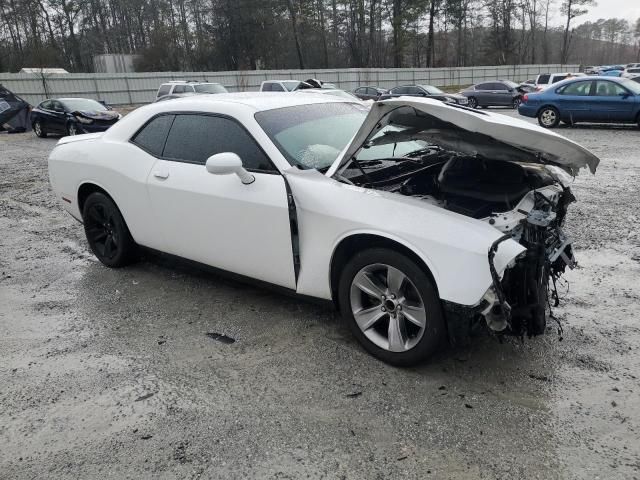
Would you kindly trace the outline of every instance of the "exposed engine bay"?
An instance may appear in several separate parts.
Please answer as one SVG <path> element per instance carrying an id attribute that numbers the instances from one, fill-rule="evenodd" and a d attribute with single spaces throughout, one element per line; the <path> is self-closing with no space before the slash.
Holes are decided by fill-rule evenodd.
<path id="1" fill-rule="evenodd" d="M 575 264 L 571 244 L 562 229 L 568 205 L 575 200 L 568 186 L 571 176 L 557 166 L 542 164 L 533 152 L 519 150 L 508 145 L 493 145 L 485 139 L 480 139 L 487 147 L 482 153 L 470 151 L 469 133 L 459 129 L 421 128 L 411 119 L 411 126 L 391 122 L 375 134 L 340 172 L 340 179 L 351 184 L 413 197 L 445 209 L 488 223 L 505 234 L 492 245 L 487 256 L 494 285 L 485 295 L 476 312 L 494 332 L 517 335 L 539 335 L 545 332 L 548 307 L 558 302 L 556 283 L 567 267 L 573 268 Z M 527 249 L 500 276 L 493 265 L 493 258 L 501 242 L 512 238 Z M 497 158 L 486 157 L 494 149 Z M 420 121 L 420 115 L 413 113 L 413 119 Z M 433 123 L 432 119 L 426 118 L 426 124 Z M 455 138 L 466 134 L 466 139 Z M 514 160 L 505 159 L 511 155 Z"/>

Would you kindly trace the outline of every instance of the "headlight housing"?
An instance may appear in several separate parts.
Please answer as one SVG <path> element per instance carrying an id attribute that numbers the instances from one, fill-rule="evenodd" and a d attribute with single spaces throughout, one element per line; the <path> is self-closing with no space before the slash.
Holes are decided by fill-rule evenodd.
<path id="1" fill-rule="evenodd" d="M 81 116 L 75 116 L 74 118 L 79 122 L 83 124 L 91 124 L 93 123 L 93 119 L 91 119 Z"/>

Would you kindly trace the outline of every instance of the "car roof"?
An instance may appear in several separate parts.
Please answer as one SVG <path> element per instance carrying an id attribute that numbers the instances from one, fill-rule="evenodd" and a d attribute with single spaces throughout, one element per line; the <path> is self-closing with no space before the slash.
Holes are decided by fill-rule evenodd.
<path id="1" fill-rule="evenodd" d="M 224 93 L 208 96 L 194 96 L 179 98 L 167 103 L 173 106 L 180 105 L 191 105 L 194 103 L 203 104 L 226 103 L 233 103 L 243 105 L 256 111 L 263 111 L 302 105 L 340 102 L 345 103 L 357 103 L 355 100 L 351 101 L 341 97 L 329 95 L 319 95 L 311 93 L 305 93 L 301 92 L 295 95 L 285 95 L 279 92 L 236 92 L 234 93 Z"/>

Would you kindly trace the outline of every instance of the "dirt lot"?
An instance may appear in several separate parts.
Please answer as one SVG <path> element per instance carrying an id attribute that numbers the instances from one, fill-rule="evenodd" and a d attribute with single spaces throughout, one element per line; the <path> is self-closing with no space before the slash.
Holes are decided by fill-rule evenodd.
<path id="1" fill-rule="evenodd" d="M 501 344 L 494 338 L 478 339 L 470 349 L 445 352 L 420 368 L 402 370 L 381 364 L 358 347 L 332 309 L 233 281 L 166 258 L 148 255 L 140 263 L 121 271 L 100 266 L 89 252 L 81 226 L 61 210 L 48 187 L 46 159 L 56 140 L 35 138 L 32 134 L 0 136 L 0 478 L 224 478 L 469 479 L 640 478 L 640 149 L 640 132 L 637 128 L 583 127 L 560 129 L 603 158 L 596 177 L 584 172 L 574 182 L 579 203 L 571 206 L 568 230 L 575 240 L 580 268 L 568 274 L 569 286 L 563 286 L 563 306 L 555 310 L 565 330 L 561 341 L 554 328 L 545 336 L 520 343 L 516 338 Z M 238 340 L 228 345 L 207 336 L 207 332 L 221 332 Z"/>

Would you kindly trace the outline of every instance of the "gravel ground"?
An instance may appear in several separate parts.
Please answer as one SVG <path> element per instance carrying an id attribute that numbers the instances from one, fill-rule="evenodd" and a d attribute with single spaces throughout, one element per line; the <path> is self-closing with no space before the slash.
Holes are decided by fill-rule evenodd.
<path id="1" fill-rule="evenodd" d="M 315 304 L 204 272 L 182 262 L 149 255 L 131 268 L 113 271 L 98 264 L 89 251 L 80 225 L 60 209 L 48 186 L 46 159 L 56 139 L 37 139 L 31 134 L 0 136 L 0 478 L 220 478 L 471 479 L 640 478 L 640 314 L 639 130 L 621 127 L 562 128 L 560 132 L 594 150 L 603 160 L 596 176 L 582 172 L 573 189 L 580 202 L 571 206 L 568 229 L 575 240 L 580 268 L 568 273 L 562 304 L 555 312 L 564 327 L 562 340 L 552 327 L 546 336 L 526 341 L 478 338 L 469 349 L 444 352 L 420 368 L 400 370 L 383 364 L 364 353 L 329 306 Z M 230 345 L 206 336 L 207 332 L 221 332 L 237 340 Z"/>

